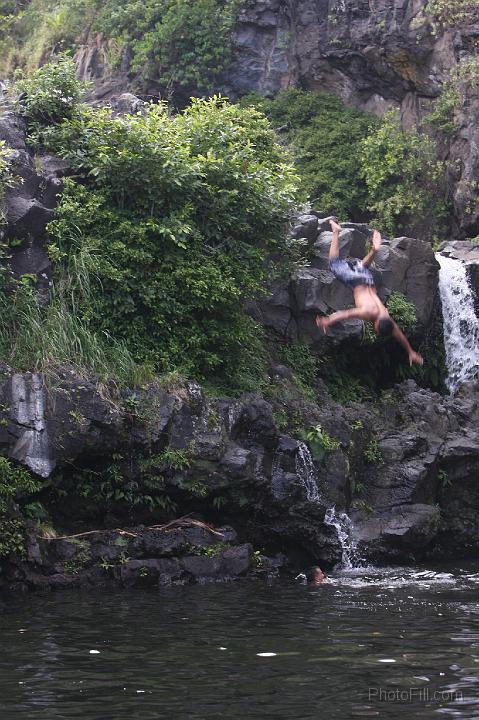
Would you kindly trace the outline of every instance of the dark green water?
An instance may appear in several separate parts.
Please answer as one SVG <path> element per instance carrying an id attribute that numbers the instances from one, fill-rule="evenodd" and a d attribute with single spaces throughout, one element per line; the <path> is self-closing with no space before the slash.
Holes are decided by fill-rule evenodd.
<path id="1" fill-rule="evenodd" d="M 311 589 L 284 581 L 268 586 L 254 583 L 163 589 L 159 591 L 83 594 L 75 592 L 26 596 L 4 605 L 0 618 L 0 720 L 55 719 L 116 720 L 256 719 L 275 718 L 279 720 L 370 717 L 393 718 L 479 718 L 479 574 L 473 566 L 453 570 L 393 569 L 338 576 L 329 585 Z"/>

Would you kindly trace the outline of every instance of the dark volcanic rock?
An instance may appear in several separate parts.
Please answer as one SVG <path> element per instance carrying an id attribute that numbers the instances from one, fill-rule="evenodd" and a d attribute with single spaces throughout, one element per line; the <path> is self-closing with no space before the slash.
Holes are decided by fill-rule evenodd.
<path id="1" fill-rule="evenodd" d="M 327 343 L 363 337 L 363 321 L 354 319 L 339 323 L 328 330 L 328 338 L 318 331 L 315 321 L 316 314 L 327 314 L 350 307 L 354 304 L 352 291 L 335 278 L 329 269 L 328 257 L 332 234 L 329 229 L 329 218 L 312 224 L 311 216 L 301 216 L 293 231 L 297 237 L 307 238 L 312 254 L 311 266 L 299 270 L 290 278 L 274 284 L 268 298 L 251 306 L 251 314 L 266 326 L 271 328 L 282 337 L 291 341 L 299 341 L 314 345 L 320 350 Z M 418 336 L 426 332 L 433 319 L 435 298 L 437 294 L 439 265 L 429 244 L 421 240 L 402 237 L 390 240 L 386 238 L 371 267 L 380 298 L 385 302 L 393 292 L 401 292 L 415 307 L 418 320 Z M 364 257 L 367 251 L 367 240 L 372 230 L 363 224 L 346 223 L 340 234 L 340 255 L 343 259 Z"/>

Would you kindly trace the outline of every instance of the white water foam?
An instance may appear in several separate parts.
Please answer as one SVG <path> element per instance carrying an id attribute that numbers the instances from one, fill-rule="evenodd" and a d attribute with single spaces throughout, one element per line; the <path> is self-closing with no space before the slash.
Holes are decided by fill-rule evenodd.
<path id="1" fill-rule="evenodd" d="M 295 463 L 296 465 L 296 473 L 301 483 L 305 487 L 307 498 L 310 502 L 316 503 L 320 502 L 320 496 L 317 483 L 318 481 L 317 474 L 309 448 L 303 441 L 299 445 Z"/>
<path id="2" fill-rule="evenodd" d="M 436 257 L 440 265 L 439 280 L 439 287 L 442 306 L 444 331 L 444 339 L 448 376 L 446 382 L 449 392 L 454 393 L 463 382 L 479 378 L 479 319 L 475 312 L 473 291 L 470 286 L 467 275 L 466 264 L 458 260 L 436 253 Z"/>
<path id="3" fill-rule="evenodd" d="M 346 512 L 337 512 L 334 505 L 326 511 L 324 522 L 335 528 L 342 551 L 341 568 L 347 570 L 352 569 L 362 565 L 363 560 L 358 556 L 357 543 L 354 538 L 353 533 L 353 524 L 350 518 Z"/>

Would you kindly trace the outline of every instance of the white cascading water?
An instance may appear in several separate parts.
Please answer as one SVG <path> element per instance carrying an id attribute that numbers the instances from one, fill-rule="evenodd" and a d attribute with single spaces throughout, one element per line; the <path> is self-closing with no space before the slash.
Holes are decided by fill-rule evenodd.
<path id="1" fill-rule="evenodd" d="M 310 502 L 320 502 L 320 496 L 317 481 L 318 481 L 317 474 L 309 448 L 303 441 L 299 445 L 295 463 L 296 463 L 296 473 L 303 486 L 305 487 L 307 498 Z"/>
<path id="2" fill-rule="evenodd" d="M 324 522 L 335 528 L 339 542 L 341 546 L 342 550 L 341 567 L 346 570 L 355 568 L 362 564 L 357 552 L 357 544 L 353 537 L 353 525 L 351 520 L 346 512 L 337 512 L 334 505 L 326 511 Z"/>
<path id="3" fill-rule="evenodd" d="M 41 477 L 48 478 L 55 466 L 55 463 L 51 456 L 51 450 L 47 431 L 45 391 L 41 377 L 36 373 L 29 376 L 20 373 L 12 375 L 11 394 L 12 404 L 11 413 L 12 419 L 22 431 L 10 453 L 11 457 L 20 461 Z"/>
<path id="4" fill-rule="evenodd" d="M 439 287 L 442 306 L 446 360 L 448 375 L 446 382 L 448 388 L 451 393 L 455 392 L 462 383 L 479 377 L 479 319 L 475 313 L 473 292 L 470 286 L 467 275 L 466 264 L 458 260 L 437 253 L 436 257 L 440 265 L 439 280 Z"/>

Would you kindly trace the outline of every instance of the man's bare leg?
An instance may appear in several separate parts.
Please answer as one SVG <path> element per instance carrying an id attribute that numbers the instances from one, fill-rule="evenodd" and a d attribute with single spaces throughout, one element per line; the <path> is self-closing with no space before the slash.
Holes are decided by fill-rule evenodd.
<path id="1" fill-rule="evenodd" d="M 336 221 L 332 220 L 330 222 L 333 234 L 332 240 L 329 253 L 329 259 L 331 260 L 339 257 L 339 250 L 340 252 L 339 243 L 339 234 L 341 227 Z"/>

